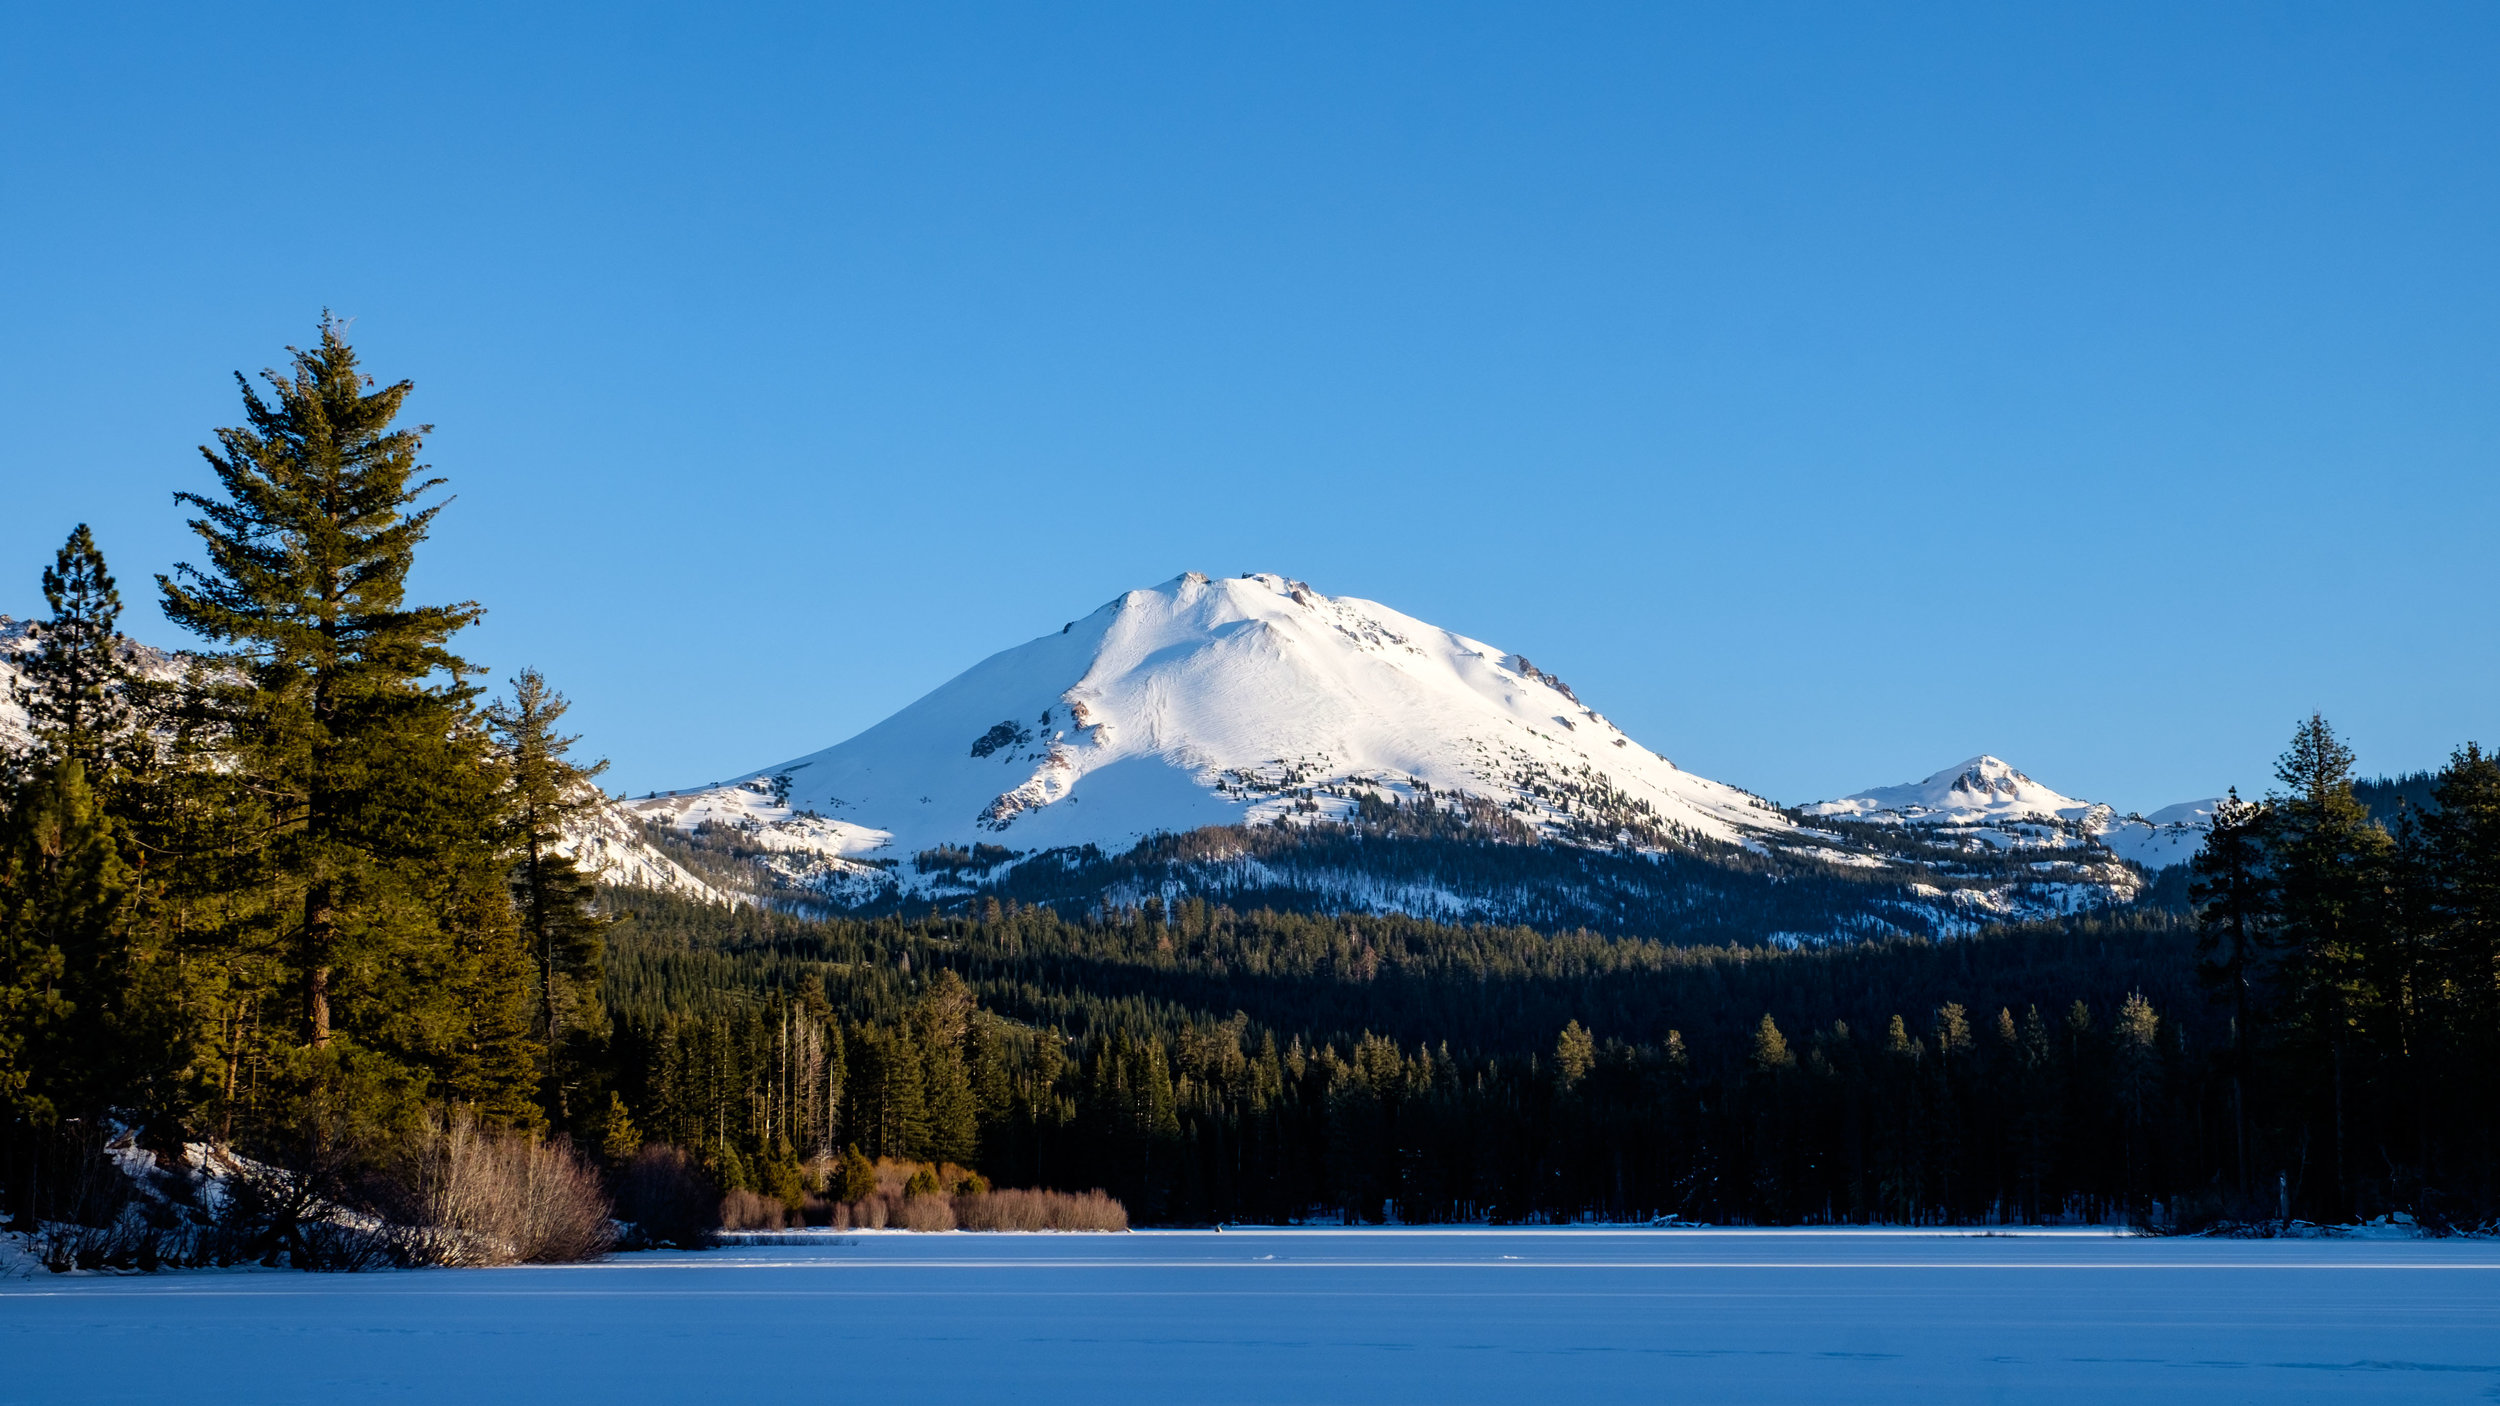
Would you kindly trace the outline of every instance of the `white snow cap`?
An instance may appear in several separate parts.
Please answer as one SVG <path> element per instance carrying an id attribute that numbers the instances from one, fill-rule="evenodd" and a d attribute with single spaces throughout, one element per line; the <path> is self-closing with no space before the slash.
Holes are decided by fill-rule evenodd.
<path id="1" fill-rule="evenodd" d="M 1558 827 L 1612 805 L 1668 828 L 1722 840 L 1790 827 L 1775 806 L 1739 789 L 1694 776 L 1632 741 L 1556 679 L 1518 656 L 1364 600 L 1325 596 L 1299 580 L 1266 573 L 1221 580 L 1194 572 L 1121 596 L 1067 627 L 988 658 L 884 721 L 841 744 L 682 795 L 632 803 L 645 813 L 691 827 L 705 819 L 814 824 L 807 848 L 854 857 L 877 850 L 901 859 L 941 846 L 991 845 L 1027 851 L 1095 842 L 1114 852 L 1147 835 L 1213 825 L 1330 818 L 1353 811 L 1358 791 L 1384 797 L 1462 791 L 1499 802 L 1531 826 Z"/>
<path id="2" fill-rule="evenodd" d="M 2029 823 L 2054 825 L 2151 870 L 2189 861 L 2201 846 L 2218 798 L 2185 802 L 2160 809 L 2150 815 L 2119 815 L 2112 806 L 2070 798 L 2036 781 L 1999 758 L 1983 754 L 1917 782 L 1875 789 L 1799 808 L 1806 815 L 1915 826 L 1988 827 Z"/>
<path id="3" fill-rule="evenodd" d="M 1932 819 L 1940 823 L 1972 823 L 2027 818 L 2080 820 L 2096 806 L 2052 791 L 1994 755 L 1982 754 L 1916 782 L 1867 790 L 1849 796 L 1803 807 L 1810 814 L 1843 818 Z"/>

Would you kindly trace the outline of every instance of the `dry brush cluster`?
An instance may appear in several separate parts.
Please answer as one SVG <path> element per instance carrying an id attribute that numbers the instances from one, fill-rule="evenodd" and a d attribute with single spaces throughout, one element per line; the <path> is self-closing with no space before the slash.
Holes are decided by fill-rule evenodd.
<path id="1" fill-rule="evenodd" d="M 720 1225 L 730 1231 L 776 1230 L 812 1226 L 840 1229 L 898 1229 L 914 1231 L 1126 1231 L 1129 1221 L 1123 1204 L 1100 1190 L 1072 1193 L 1038 1189 L 993 1189 L 981 1175 L 951 1163 L 932 1164 L 886 1157 L 871 1163 L 855 1154 L 844 1158 L 823 1158 L 810 1166 L 810 1181 L 816 1185 L 795 1207 L 781 1199 L 742 1189 L 729 1192 L 721 1202 Z"/>

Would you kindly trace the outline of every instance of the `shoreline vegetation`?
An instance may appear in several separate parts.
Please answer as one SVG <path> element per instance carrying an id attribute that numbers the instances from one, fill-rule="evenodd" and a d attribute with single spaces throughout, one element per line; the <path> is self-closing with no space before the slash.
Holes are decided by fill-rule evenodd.
<path id="1" fill-rule="evenodd" d="M 400 412 L 412 385 L 374 381 L 329 318 L 315 343 L 243 390 L 243 420 L 202 449 L 215 491 L 181 493 L 201 558 L 155 578 L 166 616 L 200 643 L 162 669 L 137 667 L 102 551 L 81 525 L 41 576 L 48 612 L 14 660 L 32 745 L 0 760 L 0 1211 L 10 1244 L 56 1268 L 282 1263 L 305 1269 L 565 1262 L 627 1249 L 805 1229 L 1093 1230 L 1234 1223 L 2015 1226 L 2057 1222 L 2253 1234 L 2361 1224 L 2433 1235 L 2500 1228 L 2500 762 L 2469 743 L 2437 774 L 2367 784 L 2323 717 L 2300 723 L 2268 796 L 2223 805 L 2202 854 L 2133 903 L 1961 937 L 1785 947 L 1230 907 L 1175 891 L 1057 906 L 983 897 L 923 916 L 823 917 L 604 887 L 567 852 L 605 764 L 573 757 L 563 694 L 526 667 L 494 694 L 456 645 L 482 606 L 411 602 L 406 579 L 445 500 Z"/>

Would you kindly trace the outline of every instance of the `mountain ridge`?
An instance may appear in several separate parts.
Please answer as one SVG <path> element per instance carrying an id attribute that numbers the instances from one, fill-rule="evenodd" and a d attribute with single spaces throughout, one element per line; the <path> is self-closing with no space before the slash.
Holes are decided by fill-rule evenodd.
<path id="1" fill-rule="evenodd" d="M 1371 602 L 1326 596 L 1296 578 L 1259 572 L 1224 580 L 1190 573 L 1124 594 L 1054 633 L 996 653 L 845 742 L 728 779 L 622 803 L 663 836 L 713 837 L 751 862 L 766 891 L 852 908 L 1047 892 L 1060 902 L 1084 900 L 1060 881 L 1082 873 L 1104 884 L 1094 901 L 1226 891 L 1490 920 L 1566 910 L 1613 925 L 1644 903 L 1683 912 L 1691 874 L 1669 884 L 1633 869 L 1593 882 L 1581 860 L 1558 859 L 1550 882 L 1595 893 L 1581 902 L 1526 902 L 1450 876 L 1459 845 L 1497 869 L 1512 866 L 1492 845 L 1688 860 L 1781 883 L 1809 874 L 1888 892 L 1824 917 L 1839 931 L 1893 926 L 1936 932 L 2132 899 L 2194 827 L 2155 831 L 2106 807 L 2057 795 L 1991 757 L 1981 781 L 2034 797 L 2039 816 L 1971 816 L 1987 825 L 1942 826 L 1875 793 L 1793 809 L 1685 770 L 1626 735 L 1567 685 L 1521 656 Z M 1375 872 L 1326 871 L 1313 854 L 1346 855 L 1325 832 L 1442 846 L 1432 862 L 1362 857 Z M 1383 870 L 1433 872 L 1435 882 L 1385 878 Z M 1286 846 L 1270 830 L 1307 831 L 1309 842 Z"/>

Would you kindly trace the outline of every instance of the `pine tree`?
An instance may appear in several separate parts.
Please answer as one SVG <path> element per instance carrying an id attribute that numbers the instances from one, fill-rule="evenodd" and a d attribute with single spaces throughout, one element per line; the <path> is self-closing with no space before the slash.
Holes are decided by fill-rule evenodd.
<path id="1" fill-rule="evenodd" d="M 2124 1116 L 2124 1165 L 2130 1199 L 2134 1199 L 2144 1186 L 2147 1127 L 2159 1097 L 2160 1066 L 2158 1045 L 2159 1017 L 2141 991 L 2134 991 L 2123 1001 L 2112 1031 L 2115 1059 L 2116 1096 Z"/>
<path id="2" fill-rule="evenodd" d="M 604 936 L 612 921 L 597 912 L 595 882 L 564 849 L 568 828 L 599 808 L 602 799 L 591 783 L 608 767 L 604 760 L 584 766 L 571 762 L 566 754 L 579 739 L 556 730 L 570 704 L 533 668 L 514 676 L 511 698 L 491 706 L 485 715 L 500 748 L 507 775 L 507 828 L 513 859 L 511 886 L 523 935 L 538 972 L 534 1032 L 546 1055 L 545 1100 L 559 1123 L 568 1123 L 585 1066 L 581 1046 L 605 1033 L 606 1019 L 600 996 Z"/>
<path id="3" fill-rule="evenodd" d="M 42 590 L 52 615 L 32 629 L 37 648 L 20 659 L 20 678 L 11 686 L 37 744 L 48 756 L 78 760 L 90 785 L 102 785 L 111 775 L 130 737 L 132 711 L 129 700 L 130 670 L 119 652 L 122 642 L 116 628 L 122 602 L 86 524 L 75 528 L 42 576 Z"/>
<path id="4" fill-rule="evenodd" d="M 1795 1067 L 1796 1058 L 1783 1034 L 1770 1014 L 1765 1013 L 1758 1023 L 1753 1041 L 1752 1064 L 1757 1072 L 1770 1073 Z"/>
<path id="5" fill-rule="evenodd" d="M 857 1202 L 874 1195 L 877 1189 L 877 1178 L 874 1166 L 855 1144 L 844 1152 L 834 1184 L 829 1188 L 835 1199 L 846 1202 Z"/>
<path id="6" fill-rule="evenodd" d="M 946 1161 L 970 1167 L 977 1159 L 979 1143 L 978 1109 L 959 1047 L 950 1043 L 934 1043 L 925 1048 L 926 1063 L 923 1079 L 928 1130 L 924 1147 L 916 1154 L 932 1161 Z"/>
<path id="7" fill-rule="evenodd" d="M 873 1157 L 913 1157 L 924 1151 L 929 1134 L 924 1096 L 924 1061 L 907 1025 L 885 1028 L 863 1027 L 851 1044 L 853 1092 L 849 1100 L 853 1127 Z"/>
<path id="8" fill-rule="evenodd" d="M 2426 941 L 2441 1011 L 2434 1058 L 2453 1074 L 2432 1087 L 2416 1087 L 2416 1114 L 2425 1175 L 2431 1175 L 2431 1130 L 2479 1129 L 2479 1135 L 2463 1139 L 2468 1165 L 2500 1162 L 2500 1143 L 2491 1130 L 2500 1127 L 2500 759 L 2470 743 L 2456 751 L 2439 776 L 2431 808 L 2408 828 L 2404 869 L 2412 911 L 2408 916 Z"/>
<path id="9" fill-rule="evenodd" d="M 2281 917 L 2273 938 L 2283 953 L 2277 969 L 2291 1038 L 2323 1067 L 2313 1075 L 2322 1083 L 2335 1199 L 2331 1214 L 2349 1211 L 2352 1088 L 2376 997 L 2369 978 L 2388 928 L 2385 899 L 2393 842 L 2353 792 L 2353 754 L 2318 714 L 2300 724 L 2276 774 L 2287 790 L 2269 803 L 2276 819 L 2269 848 Z"/>
<path id="10" fill-rule="evenodd" d="M 2425 913 L 2448 971 L 2460 994 L 2464 1026 L 2500 1037 L 2500 757 L 2470 743 L 2456 751 L 2439 776 L 2434 807 L 2419 820 L 2413 883 L 2422 893 Z"/>
<path id="11" fill-rule="evenodd" d="M 2254 1010 L 2255 952 L 2274 915 L 2273 881 L 2264 858 L 2270 813 L 2266 807 L 2240 801 L 2235 787 L 2216 809 L 2205 842 L 2194 859 L 2190 895 L 2199 927 L 2198 955 L 2200 979 L 2231 1008 L 2229 1071 L 2232 1109 L 2235 1187 L 2244 1195 L 2250 1191 L 2250 1156 L 2247 1106 Z"/>
<path id="12" fill-rule="evenodd" d="M 611 1089 L 608 1095 L 607 1107 L 599 1123 L 598 1142 L 601 1157 L 612 1167 L 625 1165 L 641 1149 L 643 1142 L 641 1132 L 632 1121 L 628 1108 L 621 1095 Z"/>
<path id="13" fill-rule="evenodd" d="M 97 1119 L 108 1110 L 114 1089 L 109 1073 L 117 1062 L 111 1018 L 128 976 L 122 957 L 127 938 L 129 877 L 101 803 L 86 784 L 82 762 L 64 755 L 16 789 L 0 834 L 0 1179 L 5 1179 L 9 1204 L 21 1218 L 34 1212 L 30 1170 L 39 1145 L 64 1118 Z"/>
<path id="14" fill-rule="evenodd" d="M 1566 1094 L 1573 1091 L 1588 1074 L 1595 1061 L 1593 1036 L 1574 1018 L 1559 1033 L 1554 1054 L 1555 1074 L 1558 1089 Z"/>
<path id="15" fill-rule="evenodd" d="M 208 561 L 159 578 L 167 618 L 226 649 L 185 691 L 188 725 L 213 739 L 234 825 L 226 883 L 235 910 L 261 905 L 228 933 L 234 949 L 265 947 L 284 954 L 278 976 L 292 988 L 307 1079 L 341 1031 L 379 1062 L 336 1088 L 406 1098 L 433 1080 L 483 1110 L 516 1113 L 533 1065 L 509 995 L 523 974 L 498 845 L 499 775 L 473 703 L 479 690 L 449 640 L 481 614 L 476 604 L 416 605 L 406 600 L 405 579 L 442 503 L 421 503 L 442 481 L 419 477 L 423 428 L 393 428 L 411 383 L 378 386 L 362 373 L 337 321 L 325 318 L 315 347 L 294 351 L 289 373 L 265 372 L 268 398 L 240 375 L 247 424 L 217 431 L 218 448 L 201 450 L 224 495 L 183 494 Z"/>

